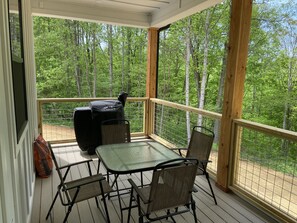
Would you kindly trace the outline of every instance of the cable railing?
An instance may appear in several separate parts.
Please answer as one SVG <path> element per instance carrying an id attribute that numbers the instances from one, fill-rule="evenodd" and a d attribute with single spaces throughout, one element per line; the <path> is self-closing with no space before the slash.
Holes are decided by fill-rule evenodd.
<path id="1" fill-rule="evenodd" d="M 282 213 L 282 219 L 288 220 L 288 222 L 297 221 L 297 165 L 296 161 L 297 153 L 297 133 L 265 125 L 244 120 L 243 119 L 234 120 L 234 146 L 233 166 L 232 170 L 234 170 L 231 185 L 232 190 L 237 192 L 256 203 L 263 208 L 272 213 L 278 212 Z"/>
<path id="2" fill-rule="evenodd" d="M 184 148 L 188 145 L 192 128 L 197 125 L 201 125 L 210 129 L 215 133 L 215 138 L 210 156 L 211 163 L 207 166 L 210 172 L 215 176 L 217 171 L 218 144 L 221 114 L 204 110 L 167 101 L 159 99 L 151 99 L 152 105 L 151 107 L 154 111 L 154 119 L 152 120 L 152 124 L 153 128 L 152 133 L 159 138 L 161 138 L 169 147 L 173 147 Z M 189 129 L 187 130 L 188 125 L 189 125 Z"/>
<path id="3" fill-rule="evenodd" d="M 39 131 L 47 141 L 58 142 L 75 142 L 76 140 L 74 131 L 73 114 L 75 108 L 84 107 L 89 107 L 89 102 L 97 100 L 113 100 L 116 98 L 47 98 L 45 99 L 38 99 L 38 125 Z M 148 98 L 128 98 L 124 108 L 125 118 L 130 120 L 131 130 L 132 136 L 139 137 L 147 135 L 147 131 L 145 125 L 147 105 Z"/>

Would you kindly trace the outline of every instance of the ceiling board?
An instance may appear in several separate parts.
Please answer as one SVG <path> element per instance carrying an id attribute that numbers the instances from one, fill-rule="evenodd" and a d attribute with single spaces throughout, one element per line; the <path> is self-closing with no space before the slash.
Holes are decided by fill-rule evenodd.
<path id="1" fill-rule="evenodd" d="M 223 0 L 31 0 L 32 14 L 37 15 L 53 17 L 66 18 L 112 24 L 145 28 L 154 27 L 158 28 L 173 22 L 209 7 Z"/>

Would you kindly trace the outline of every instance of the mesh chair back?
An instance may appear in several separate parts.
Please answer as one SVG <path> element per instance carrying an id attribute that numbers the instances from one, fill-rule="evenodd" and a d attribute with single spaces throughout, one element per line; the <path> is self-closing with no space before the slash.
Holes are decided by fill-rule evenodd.
<path id="1" fill-rule="evenodd" d="M 102 122 L 101 127 L 102 145 L 111 144 L 123 143 L 132 141 L 131 140 L 130 131 L 130 124 L 128 120 L 109 120 Z"/>
<path id="2" fill-rule="evenodd" d="M 149 198 L 149 203 L 147 206 L 147 213 L 151 213 L 153 211 L 157 211 L 163 209 L 173 208 L 182 205 L 188 204 L 190 200 L 193 187 L 198 166 L 198 160 L 194 159 L 190 161 L 187 159 L 178 159 L 163 163 L 160 167 L 159 164 L 154 171 L 152 180 L 150 193 Z M 173 167 L 172 165 L 168 166 L 168 162 L 175 162 L 175 165 Z M 179 160 L 178 164 L 176 162 Z"/>
<path id="3" fill-rule="evenodd" d="M 212 147 L 214 138 L 214 133 L 210 130 L 204 127 L 200 126 L 195 126 L 192 131 L 192 133 L 186 157 L 189 158 L 195 158 L 199 160 L 199 161 L 208 161 Z M 198 166 L 206 170 L 207 164 L 207 162 L 202 167 L 202 162 L 200 162 Z"/>

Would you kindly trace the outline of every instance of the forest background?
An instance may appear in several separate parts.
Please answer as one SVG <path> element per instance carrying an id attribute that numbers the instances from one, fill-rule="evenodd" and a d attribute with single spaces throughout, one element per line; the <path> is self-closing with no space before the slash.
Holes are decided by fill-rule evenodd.
<path id="1" fill-rule="evenodd" d="M 116 97 L 122 91 L 128 92 L 129 97 L 145 97 L 147 49 L 147 30 L 135 28 L 79 21 L 39 17 L 34 17 L 34 27 L 37 93 L 39 98 Z M 247 69 L 244 91 L 243 118 L 249 120 L 297 132 L 297 22 L 296 14 L 297 0 L 272 1 L 266 0 L 253 0 L 253 6 L 252 25 L 250 38 Z M 159 38 L 158 83 L 157 92 L 158 98 L 216 112 L 221 113 L 223 95 L 230 17 L 230 0 L 172 24 L 166 29 L 160 31 Z M 296 170 L 296 164 L 297 150 L 295 144 L 289 151 L 289 160 L 292 164 L 289 172 L 294 175 Z M 276 145 L 276 158 L 281 154 L 282 146 Z M 262 149 L 255 147 L 255 151 Z"/>

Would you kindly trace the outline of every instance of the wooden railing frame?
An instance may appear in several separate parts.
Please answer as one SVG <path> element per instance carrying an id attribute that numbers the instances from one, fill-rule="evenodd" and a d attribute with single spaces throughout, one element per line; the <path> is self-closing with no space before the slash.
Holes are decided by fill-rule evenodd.
<path id="1" fill-rule="evenodd" d="M 154 131 L 155 109 L 155 105 L 157 104 L 162 105 L 180 110 L 182 111 L 196 113 L 194 114 L 199 114 L 209 118 L 214 119 L 221 120 L 222 115 L 218 113 L 205 110 L 193 107 L 180 104 L 160 99 L 155 98 L 151 98 L 149 101 L 150 103 L 150 107 L 151 111 L 149 112 L 151 117 L 149 129 L 150 129 L 151 134 L 149 134 L 149 137 L 161 143 L 170 148 L 176 148 L 176 146 L 162 138 L 157 135 L 154 134 L 155 130 Z"/>
<path id="2" fill-rule="evenodd" d="M 294 141 L 297 142 L 297 133 L 291 131 L 278 128 L 242 119 L 232 119 L 232 128 L 231 151 L 229 159 L 230 167 L 228 177 L 228 187 L 236 193 L 251 202 L 256 206 L 261 208 L 278 219 L 284 220 L 287 222 L 292 222 L 290 217 L 283 215 L 280 213 L 276 214 L 276 209 L 260 200 L 255 198 L 244 190 L 235 185 L 233 180 L 237 170 L 238 154 L 238 145 L 240 144 L 242 128 L 246 128 L 273 136 Z M 135 102 L 144 101 L 144 118 L 143 122 L 144 126 L 144 130 L 143 135 L 160 142 L 170 148 L 174 148 L 176 146 L 154 133 L 155 107 L 156 104 L 162 105 L 177 109 L 179 110 L 191 112 L 202 115 L 209 118 L 221 120 L 222 116 L 221 114 L 192 107 L 160 99 L 154 98 L 143 97 L 141 98 L 128 98 L 127 102 Z M 110 100 L 116 98 L 58 98 L 49 98 L 45 99 L 38 99 L 38 125 L 39 129 L 42 129 L 42 104 L 52 102 L 87 102 L 95 100 Z M 141 136 L 141 134 L 136 133 L 135 136 Z"/>
<path id="3" fill-rule="evenodd" d="M 174 108 L 175 108 L 179 110 L 187 111 L 203 115 L 204 116 L 215 119 L 221 119 L 222 115 L 218 113 L 209 111 L 206 110 L 193 107 L 180 104 L 164 100 L 156 98 L 151 98 L 150 101 L 151 102 L 155 104 L 159 104 Z"/>
<path id="4" fill-rule="evenodd" d="M 59 102 L 57 103 L 68 102 L 89 102 L 97 100 L 115 100 L 118 98 L 108 97 L 99 97 L 97 98 L 41 98 L 37 99 L 38 119 L 38 131 L 42 136 L 42 113 L 43 115 L 42 106 L 45 103 Z M 128 96 L 127 101 L 130 102 L 143 102 L 144 104 L 144 109 L 143 116 L 144 114 L 143 121 L 143 127 L 144 131 L 142 132 L 132 133 L 131 136 L 134 137 L 143 137 L 148 135 L 148 128 L 147 130 L 148 124 L 147 126 L 148 120 L 148 110 L 149 112 L 148 105 L 148 98 L 146 97 L 137 97 L 129 98 Z M 59 140 L 59 143 L 71 142 L 74 140 L 68 139 L 64 140 Z"/>
<path id="5" fill-rule="evenodd" d="M 290 131 L 288 130 L 282 129 L 275 127 L 250 121 L 242 119 L 234 119 L 233 121 L 234 125 L 239 125 L 237 126 L 243 127 L 254 130 L 274 136 L 281 138 L 283 138 L 297 142 L 297 132 Z"/>
<path id="6" fill-rule="evenodd" d="M 228 180 L 229 184 L 228 187 L 235 193 L 239 196 L 253 204 L 255 206 L 263 210 L 278 221 L 285 222 L 294 222 L 296 221 L 286 214 L 282 212 L 265 202 L 260 199 L 256 198 L 250 193 L 238 186 L 234 184 L 234 178 L 238 169 L 239 155 L 239 151 L 240 147 L 236 146 L 240 144 L 243 128 L 253 130 L 267 135 L 289 140 L 297 142 L 297 132 L 286 130 L 271 126 L 250 121 L 242 119 L 234 119 L 232 126 L 232 144 L 230 160 L 229 178 Z"/>

